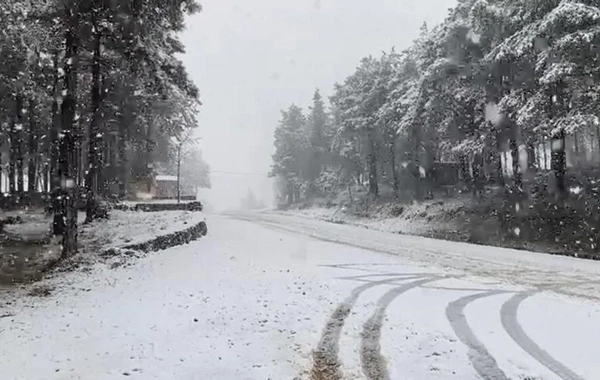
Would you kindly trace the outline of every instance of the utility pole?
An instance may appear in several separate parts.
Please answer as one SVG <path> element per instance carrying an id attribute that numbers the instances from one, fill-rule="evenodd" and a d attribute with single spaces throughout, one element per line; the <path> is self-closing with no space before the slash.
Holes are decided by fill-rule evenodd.
<path id="1" fill-rule="evenodd" d="M 180 183 L 181 173 L 181 154 L 183 143 L 186 141 L 181 141 L 178 146 L 178 150 L 177 169 L 177 203 L 180 204 L 181 200 L 181 187 Z"/>
<path id="2" fill-rule="evenodd" d="M 178 205 L 181 201 L 181 173 L 182 151 L 185 145 L 195 145 L 199 139 L 197 138 L 193 138 L 193 131 L 194 130 L 190 129 L 186 131 L 185 130 L 184 134 L 176 138 L 172 141 L 176 143 L 177 147 L 177 199 Z"/>

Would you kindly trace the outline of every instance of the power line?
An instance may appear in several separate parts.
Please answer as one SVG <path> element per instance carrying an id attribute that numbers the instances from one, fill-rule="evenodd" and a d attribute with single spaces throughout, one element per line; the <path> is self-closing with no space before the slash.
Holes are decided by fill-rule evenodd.
<path id="1" fill-rule="evenodd" d="M 268 177 L 268 172 L 242 172 L 222 171 L 215 171 L 211 170 L 210 173 L 213 174 L 233 175 L 244 176 L 257 176 Z"/>

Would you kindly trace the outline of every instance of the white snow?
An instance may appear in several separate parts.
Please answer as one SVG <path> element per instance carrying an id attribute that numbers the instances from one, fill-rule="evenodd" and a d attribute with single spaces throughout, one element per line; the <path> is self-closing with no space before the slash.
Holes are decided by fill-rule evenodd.
<path id="1" fill-rule="evenodd" d="M 507 378 L 559 379 L 558 375 L 534 358 L 540 353 L 509 335 L 519 328 L 555 361 L 576 373 L 580 378 L 600 378 L 600 372 L 594 352 L 600 333 L 600 305 L 598 299 L 600 263 L 501 249 L 410 237 L 282 215 L 251 213 L 232 217 L 209 217 L 209 236 L 190 245 L 143 257 L 132 266 L 113 270 L 97 265 L 91 273 L 73 273 L 41 283 L 56 288 L 50 298 L 25 297 L 0 308 L 0 341 L 0 358 L 3 379 L 123 379 L 125 374 L 134 379 L 308 379 L 312 364 L 311 354 L 323 339 L 339 348 L 338 358 L 345 379 L 364 379 L 369 370 L 382 369 L 393 379 L 476 379 L 479 371 L 505 374 Z M 516 310 L 517 325 L 513 323 L 512 297 L 532 293 Z M 332 312 L 343 304 L 350 312 L 331 323 Z M 339 328 L 339 340 L 327 335 Z M 575 292 L 587 298 L 571 297 Z"/>
<path id="2" fill-rule="evenodd" d="M 81 238 L 88 241 L 92 241 L 96 244 L 100 243 L 104 248 L 115 247 L 139 243 L 149 240 L 157 236 L 165 235 L 191 227 L 195 224 L 200 223 L 205 217 L 204 213 L 184 211 L 139 212 L 112 210 L 111 217 L 107 220 L 101 220 L 81 227 Z"/>
<path id="3" fill-rule="evenodd" d="M 500 125 L 504 118 L 503 114 L 501 113 L 499 108 L 497 104 L 493 103 L 488 103 L 485 107 L 485 119 L 496 127 Z"/>
<path id="4" fill-rule="evenodd" d="M 168 181 L 173 182 L 178 180 L 178 178 L 177 176 L 165 175 L 157 175 L 156 178 L 157 181 Z"/>

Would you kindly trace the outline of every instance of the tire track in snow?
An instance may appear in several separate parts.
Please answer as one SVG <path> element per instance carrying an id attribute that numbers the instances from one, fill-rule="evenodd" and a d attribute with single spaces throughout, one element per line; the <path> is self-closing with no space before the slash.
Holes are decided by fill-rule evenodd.
<path id="1" fill-rule="evenodd" d="M 520 304 L 535 293 L 519 293 L 502 305 L 501 312 L 501 319 L 503 327 L 514 341 L 524 350 L 535 359 L 561 378 L 565 380 L 585 380 L 580 376 L 554 358 L 547 352 L 537 345 L 526 333 L 518 321 L 517 315 Z"/>
<path id="2" fill-rule="evenodd" d="M 490 380 L 508 380 L 508 378 L 498 366 L 496 361 L 493 357 L 487 350 L 485 346 L 475 335 L 468 323 L 464 311 L 465 307 L 469 304 L 479 299 L 504 293 L 504 291 L 491 291 L 480 293 L 464 297 L 450 303 L 446 309 L 446 316 L 459 340 L 468 347 L 468 356 L 470 361 L 477 372 L 483 379 Z"/>
<path id="3" fill-rule="evenodd" d="M 446 277 L 432 277 L 404 284 L 389 291 L 382 296 L 378 302 L 377 308 L 374 314 L 364 323 L 363 327 L 360 353 L 363 372 L 368 380 L 389 380 L 389 375 L 386 360 L 381 353 L 381 332 L 387 308 L 398 297 L 408 291 L 428 283 L 436 281 Z"/>
<path id="4" fill-rule="evenodd" d="M 329 318 L 325 326 L 320 340 L 313 354 L 313 366 L 311 372 L 311 379 L 316 380 L 340 380 L 344 378 L 340 369 L 341 365 L 338 355 L 339 353 L 339 343 L 343 326 L 354 305 L 362 293 L 370 289 L 381 285 L 390 284 L 395 285 L 394 281 L 422 278 L 422 274 L 401 274 L 389 279 L 371 282 L 360 286 L 354 289 L 349 297 L 341 303 L 336 308 Z"/>

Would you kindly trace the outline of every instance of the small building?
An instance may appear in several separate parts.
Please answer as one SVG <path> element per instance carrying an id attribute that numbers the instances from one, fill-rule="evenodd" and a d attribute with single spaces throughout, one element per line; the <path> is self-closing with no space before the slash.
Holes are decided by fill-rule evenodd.
<path id="1" fill-rule="evenodd" d="M 178 184 L 178 180 L 177 176 L 163 175 L 157 175 L 155 178 L 154 199 L 172 199 L 177 198 L 178 193 L 177 188 Z"/>

